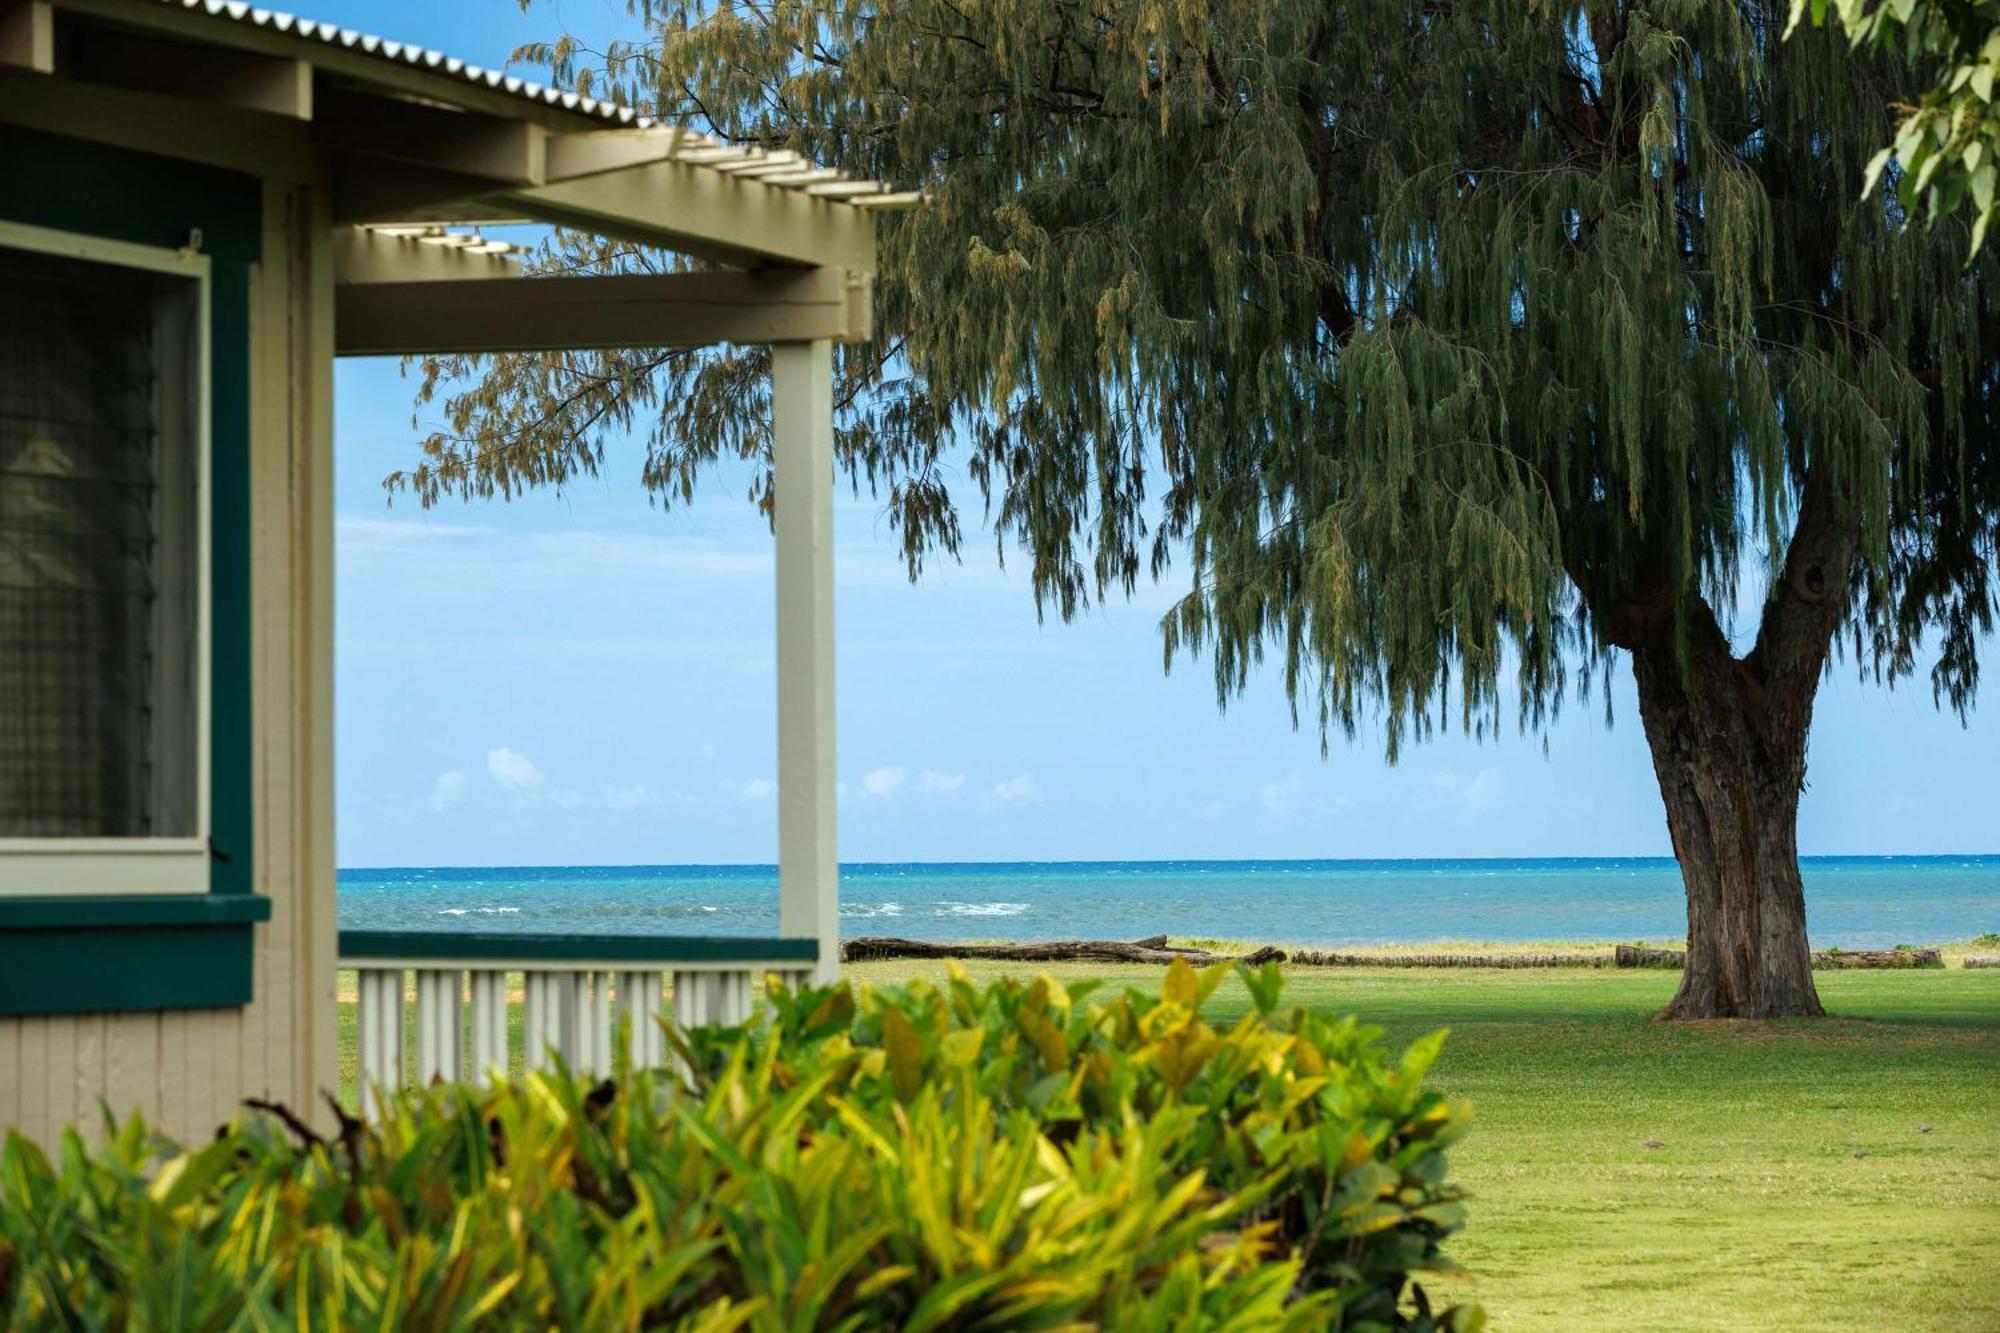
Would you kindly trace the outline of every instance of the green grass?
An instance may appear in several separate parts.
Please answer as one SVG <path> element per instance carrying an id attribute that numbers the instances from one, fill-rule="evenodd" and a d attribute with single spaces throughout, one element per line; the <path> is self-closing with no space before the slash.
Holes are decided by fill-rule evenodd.
<path id="1" fill-rule="evenodd" d="M 1452 1248 L 1470 1275 L 1444 1284 L 1450 1295 L 1484 1302 L 1498 1329 L 2000 1329 L 2000 970 L 1916 972 L 1819 972 L 1816 980 L 1832 1020 L 1773 1024 L 1664 1025 L 1649 1021 L 1676 984 L 1674 974 L 1583 969 L 1520 971 L 1345 969 L 1291 974 L 1289 999 L 1378 1022 L 1395 1044 L 1440 1026 L 1453 1030 L 1433 1079 L 1478 1108 L 1473 1133 L 1453 1154 L 1453 1171 L 1471 1193 L 1472 1224 Z M 944 964 L 893 962 L 850 966 L 848 975 L 878 985 L 943 975 Z M 1049 972 L 1152 986 L 1158 969 L 1056 964 Z M 1234 980 L 1213 1001 L 1218 1019 L 1243 1010 L 1248 999 Z M 343 1011 L 343 1065 L 351 1069 L 352 1015 Z M 1000 972 L 1009 964 L 969 964 L 975 976 Z"/>
<path id="2" fill-rule="evenodd" d="M 1818 973 L 1817 984 L 1835 1018 L 1821 1022 L 1687 1026 L 1651 1023 L 1678 979 L 1671 973 L 1559 970 L 1527 971 L 1295 971 L 1287 991 L 1293 1001 L 1367 1017 L 1398 1043 L 1439 1026 L 1453 1030 L 1434 1079 L 1478 1108 L 1473 1133 L 1454 1153 L 1454 1172 L 1471 1193 L 1472 1224 L 1453 1246 L 1471 1276 L 1448 1289 L 1486 1304 L 1497 1329 L 2000 1328 L 2000 973 L 1959 971 Z M 943 973 L 942 965 L 884 963 L 850 967 L 849 974 L 878 984 Z M 1070 966 L 1050 971 L 1152 985 L 1150 969 Z M 1223 1017 L 1248 1003 L 1234 982 L 1215 1001 Z"/>

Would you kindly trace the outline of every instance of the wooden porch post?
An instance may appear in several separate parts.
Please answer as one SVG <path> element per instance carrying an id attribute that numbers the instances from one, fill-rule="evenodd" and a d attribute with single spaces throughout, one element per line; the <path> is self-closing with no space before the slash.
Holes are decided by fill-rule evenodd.
<path id="1" fill-rule="evenodd" d="M 814 980 L 831 981 L 838 969 L 832 494 L 832 342 L 816 340 L 772 345 L 776 570 L 780 936 L 817 938 L 821 945 Z"/>

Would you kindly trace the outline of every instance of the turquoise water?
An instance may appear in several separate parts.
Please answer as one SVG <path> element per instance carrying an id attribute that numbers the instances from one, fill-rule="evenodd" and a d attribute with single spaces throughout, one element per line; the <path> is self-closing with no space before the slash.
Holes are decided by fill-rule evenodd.
<path id="1" fill-rule="evenodd" d="M 1616 940 L 1681 936 L 1686 926 L 1678 871 L 1670 859 L 1609 859 L 855 864 L 841 869 L 842 933 L 938 939 L 1128 938 L 1156 934 L 1335 945 L 1452 938 L 1492 940 L 1565 939 Z M 426 868 L 346 870 L 339 875 L 339 919 L 344 928 L 597 933 L 764 935 L 776 930 L 776 872 L 769 866 Z M 1803 862 L 1811 936 L 1818 946 L 1873 947 L 1957 940 L 2000 930 L 2000 856 L 1806 858 Z"/>

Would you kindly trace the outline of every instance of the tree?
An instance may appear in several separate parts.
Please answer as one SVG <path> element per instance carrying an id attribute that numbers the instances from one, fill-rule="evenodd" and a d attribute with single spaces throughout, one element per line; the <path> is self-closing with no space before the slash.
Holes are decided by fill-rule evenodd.
<path id="1" fill-rule="evenodd" d="M 1824 25 L 1831 11 L 1857 48 L 1901 46 L 1912 59 L 1929 64 L 1937 74 L 1916 103 L 1893 106 L 1900 119 L 1894 139 L 1872 158 L 1863 189 L 1871 192 L 1892 161 L 1898 200 L 1908 216 L 1923 214 L 1934 221 L 1971 205 L 1973 250 L 1979 249 L 2000 206 L 1995 184 L 2000 181 L 2000 105 L 1994 102 L 1996 76 L 2000 78 L 2000 0 L 1792 0 L 1790 24 L 1795 28 L 1808 16 L 1814 25 Z"/>
<path id="2" fill-rule="evenodd" d="M 1839 643 L 1862 672 L 1895 682 L 1928 658 L 1934 698 L 1968 708 L 1994 606 L 1998 311 L 1989 259 L 1963 269 L 1964 228 L 1902 229 L 1892 207 L 1862 200 L 1861 169 L 1913 79 L 1895 58 L 1853 59 L 1825 32 L 1785 40 L 1782 3 L 1371 0 L 1190 4 L 1167 0 L 916 0 L 716 7 L 699 0 L 650 12 L 649 38 L 589 66 L 566 43 L 536 51 L 562 77 L 744 142 L 790 147 L 933 196 L 883 231 L 876 346 L 846 355 L 836 450 L 851 475 L 883 490 L 915 574 L 929 552 L 957 554 L 961 533 L 947 459 L 963 449 L 1003 545 L 1026 551 L 1039 605 L 1061 615 L 1183 563 L 1190 589 L 1163 624 L 1167 660 L 1206 655 L 1225 702 L 1268 655 L 1326 735 L 1380 717 L 1392 752 L 1440 727 L 1535 729 L 1628 658 L 1688 900 L 1688 958 L 1669 1017 L 1817 1015 L 1794 834 L 1815 694 Z M 643 352 L 427 363 L 425 385 L 450 423 L 400 485 L 427 501 L 561 481 L 602 465 L 606 440 L 644 422 L 647 482 L 669 501 L 714 457 L 768 458 L 763 364 L 756 354 Z M 563 238 L 544 257 L 549 266 L 661 263 Z"/>

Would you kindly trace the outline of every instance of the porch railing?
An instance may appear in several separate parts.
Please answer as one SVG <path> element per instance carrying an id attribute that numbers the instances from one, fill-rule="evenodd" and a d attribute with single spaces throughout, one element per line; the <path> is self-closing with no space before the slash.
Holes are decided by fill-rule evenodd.
<path id="1" fill-rule="evenodd" d="M 615 1033 L 629 1032 L 635 1065 L 664 1065 L 668 1050 L 657 1016 L 683 1027 L 746 1022 L 764 976 L 775 972 L 791 985 L 809 978 L 820 954 L 817 940 L 424 932 L 342 931 L 339 944 L 340 966 L 357 974 L 358 1076 L 361 1105 L 370 1106 L 376 1089 L 395 1090 L 413 1077 L 418 1084 L 504 1075 L 517 1062 L 528 1070 L 549 1067 L 557 1056 L 575 1071 L 605 1072 L 613 1065 Z M 516 974 L 522 981 L 522 1012 L 518 1040 L 511 1031 L 509 984 Z"/>

